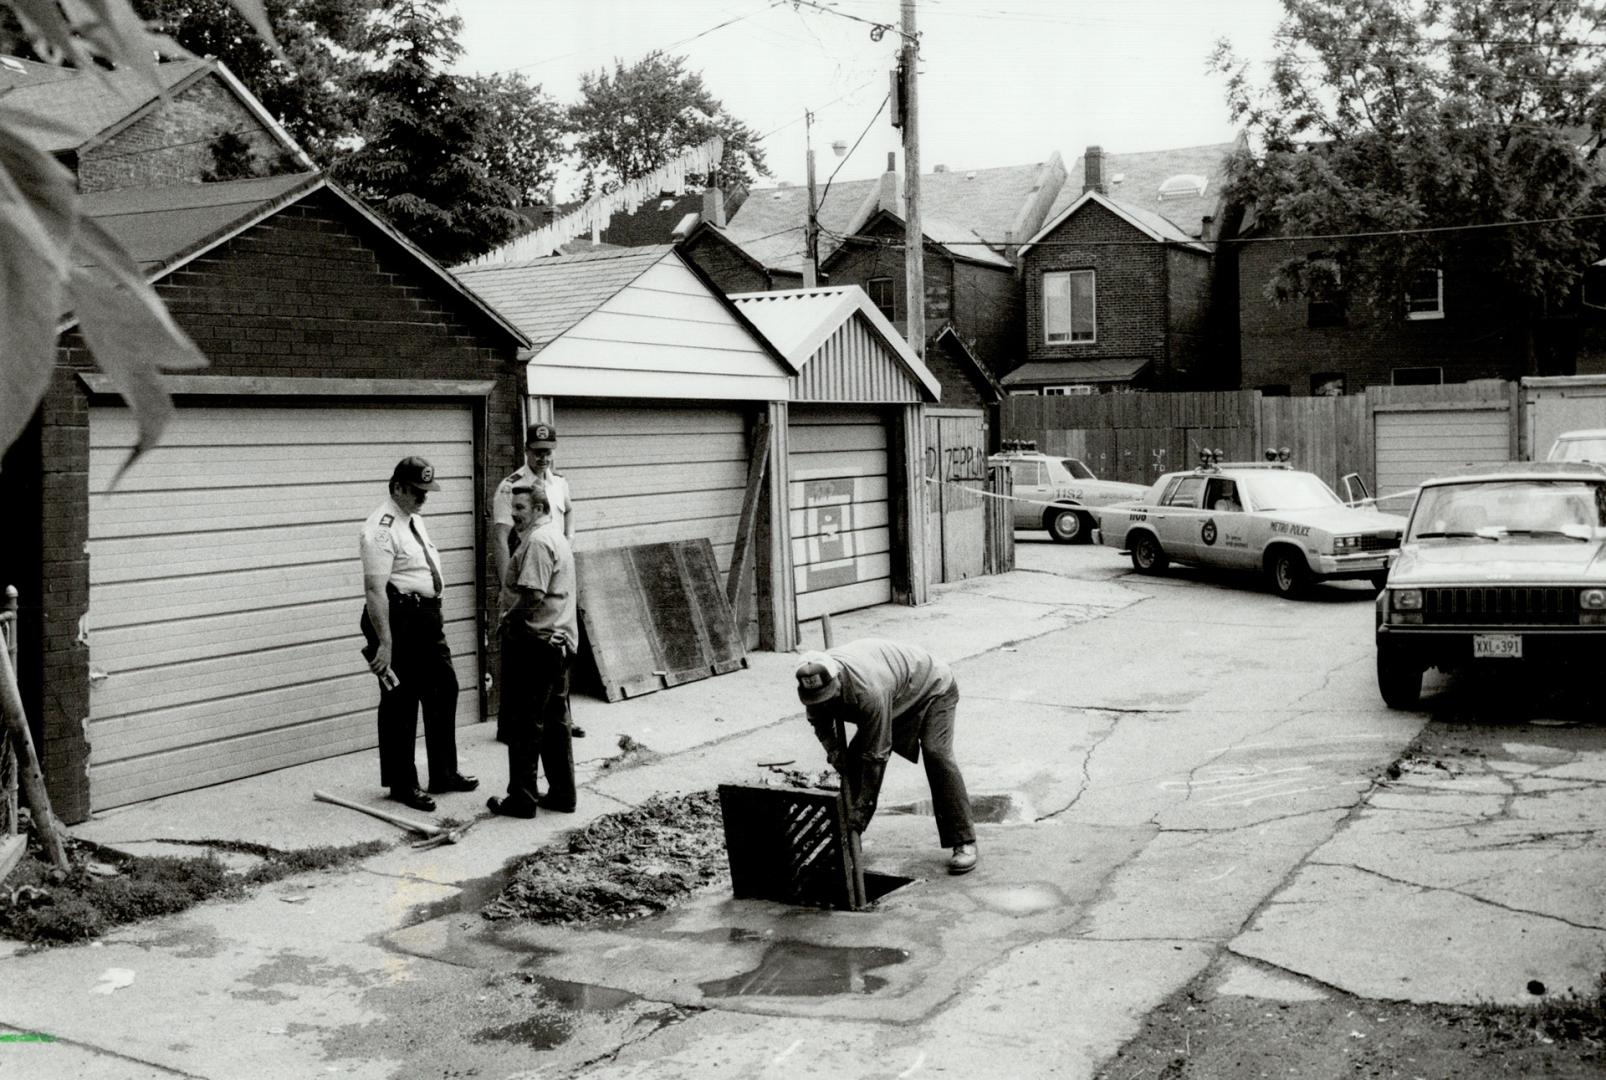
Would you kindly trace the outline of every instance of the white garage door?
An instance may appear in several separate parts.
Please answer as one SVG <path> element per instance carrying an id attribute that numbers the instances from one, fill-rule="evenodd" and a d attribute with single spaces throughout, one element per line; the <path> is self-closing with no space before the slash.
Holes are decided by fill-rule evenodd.
<path id="1" fill-rule="evenodd" d="M 580 552 L 649 543 L 710 538 L 721 573 L 728 569 L 745 493 L 748 456 L 746 416 L 738 409 L 570 404 L 560 400 L 554 414 L 559 439 L 554 458 L 557 470 L 569 480 L 576 513 L 575 549 Z"/>
<path id="2" fill-rule="evenodd" d="M 361 522 L 384 499 L 391 470 L 401 457 L 418 453 L 433 462 L 444 490 L 431 495 L 425 513 L 447 585 L 444 617 L 460 684 L 458 724 L 479 719 L 472 410 L 452 406 L 179 408 L 159 447 L 138 460 L 113 492 L 109 482 L 135 440 L 132 420 L 124 407 L 92 408 L 89 512 L 92 807 L 100 809 L 374 746 L 378 689 L 359 654 L 362 587 L 357 538 Z"/>
<path id="3" fill-rule="evenodd" d="M 888 490 L 888 443 L 886 422 L 872 409 L 793 404 L 790 408 L 789 443 L 789 476 L 794 573 L 799 621 L 887 602 L 892 598 Z"/>
<path id="4" fill-rule="evenodd" d="M 1476 409 L 1377 411 L 1375 415 L 1375 455 L 1378 495 L 1384 496 L 1413 489 L 1427 479 L 1512 460 L 1511 447 L 1510 410 L 1490 407 Z M 1410 506 L 1407 500 L 1397 500 L 1384 507 L 1402 513 Z"/>

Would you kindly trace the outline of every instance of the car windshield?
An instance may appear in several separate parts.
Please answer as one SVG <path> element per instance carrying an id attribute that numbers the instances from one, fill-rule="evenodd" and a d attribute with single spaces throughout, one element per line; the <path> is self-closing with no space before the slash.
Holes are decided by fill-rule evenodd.
<path id="1" fill-rule="evenodd" d="M 1510 479 L 1424 487 L 1412 514 L 1407 540 L 1442 538 L 1478 538 L 1498 540 L 1508 536 L 1564 536 L 1586 540 L 1606 523 L 1606 484 L 1572 480 L 1562 481 Z"/>
<path id="2" fill-rule="evenodd" d="M 1090 469 L 1082 461 L 1075 459 L 1062 459 L 1062 464 L 1073 478 L 1086 480 L 1096 478 Z"/>
<path id="3" fill-rule="evenodd" d="M 1559 439 L 1553 446 L 1548 457 L 1549 461 L 1570 462 L 1577 461 L 1606 462 L 1606 438 Z"/>
<path id="4" fill-rule="evenodd" d="M 1294 471 L 1268 471 L 1239 477 L 1240 486 L 1248 491 L 1255 511 L 1323 509 L 1343 503 L 1326 484 L 1313 474 Z"/>

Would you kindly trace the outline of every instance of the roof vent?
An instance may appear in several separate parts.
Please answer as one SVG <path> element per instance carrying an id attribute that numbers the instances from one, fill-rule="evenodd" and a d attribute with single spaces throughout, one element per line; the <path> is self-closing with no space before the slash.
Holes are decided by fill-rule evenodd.
<path id="1" fill-rule="evenodd" d="M 936 173 L 945 173 L 949 172 L 947 164 L 938 164 L 933 167 L 933 171 Z"/>
<path id="2" fill-rule="evenodd" d="M 675 207 L 676 199 L 670 197 L 662 198 L 657 208 L 660 212 L 672 210 Z"/>
<path id="3" fill-rule="evenodd" d="M 965 174 L 965 180 L 972 180 L 976 178 L 976 173 L 973 169 Z"/>
<path id="4" fill-rule="evenodd" d="M 1110 181 L 1111 185 L 1117 185 L 1123 183 L 1125 179 L 1125 173 L 1116 173 L 1111 176 Z"/>
<path id="5" fill-rule="evenodd" d="M 1177 174 L 1168 178 L 1159 185 L 1158 193 L 1160 200 L 1203 196 L 1207 186 L 1207 178 L 1199 174 Z"/>

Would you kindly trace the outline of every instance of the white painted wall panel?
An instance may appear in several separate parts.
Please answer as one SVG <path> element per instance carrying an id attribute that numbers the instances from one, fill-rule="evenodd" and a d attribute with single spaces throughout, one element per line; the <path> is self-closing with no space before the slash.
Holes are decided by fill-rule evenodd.
<path id="1" fill-rule="evenodd" d="M 1375 413 L 1375 455 L 1378 495 L 1388 495 L 1412 489 L 1427 479 L 1511 460 L 1510 411 L 1503 409 L 1469 410 L 1379 412 Z"/>
<path id="2" fill-rule="evenodd" d="M 442 557 L 447 633 L 460 683 L 459 724 L 479 719 L 473 422 L 466 406 L 418 405 L 342 406 L 333 407 L 182 407 L 159 445 L 131 468 L 115 491 L 108 485 L 135 437 L 132 422 L 122 407 L 95 407 L 90 415 L 90 663 L 107 677 L 92 684 L 90 720 L 92 807 L 100 809 L 373 746 L 378 691 L 359 654 L 362 584 L 356 537 L 362 521 L 383 500 L 390 471 L 401 457 L 417 453 L 434 463 L 445 490 L 431 495 L 424 514 Z"/>

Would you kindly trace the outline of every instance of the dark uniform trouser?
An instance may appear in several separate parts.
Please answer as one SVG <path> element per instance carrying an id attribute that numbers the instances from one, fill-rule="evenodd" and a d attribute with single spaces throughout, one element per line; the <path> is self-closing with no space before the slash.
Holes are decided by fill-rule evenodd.
<path id="1" fill-rule="evenodd" d="M 418 714 L 422 706 L 429 773 L 433 783 L 445 783 L 458 772 L 455 739 L 455 712 L 459 688 L 449 648 L 444 638 L 441 607 L 438 599 L 412 600 L 389 590 L 389 616 L 392 635 L 392 669 L 400 684 L 390 691 L 382 688 L 378 714 L 378 734 L 382 786 L 406 791 L 419 786 L 415 760 Z M 378 637 L 365 607 L 361 619 L 362 631 L 372 646 Z"/>
<path id="2" fill-rule="evenodd" d="M 547 801 L 564 808 L 575 805 L 576 792 L 570 733 L 564 721 L 569 662 L 566 651 L 545 641 L 520 625 L 502 624 L 503 672 L 503 712 L 509 764 L 508 797 L 524 807 L 536 803 L 538 769 L 545 772 L 548 786 Z"/>

